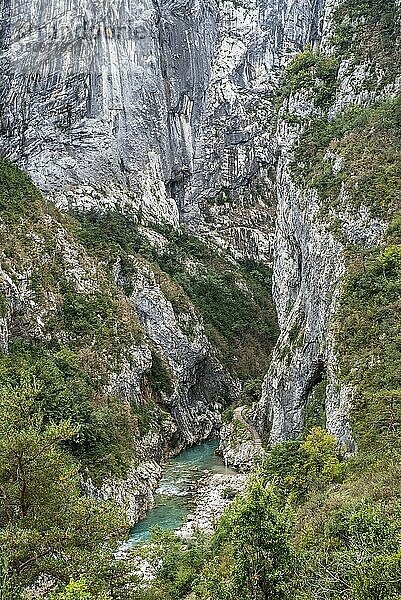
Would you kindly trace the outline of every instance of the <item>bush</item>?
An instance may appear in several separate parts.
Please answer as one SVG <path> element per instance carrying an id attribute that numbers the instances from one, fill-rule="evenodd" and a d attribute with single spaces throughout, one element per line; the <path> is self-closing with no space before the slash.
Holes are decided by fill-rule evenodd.
<path id="1" fill-rule="evenodd" d="M 306 497 L 309 492 L 325 488 L 332 483 L 342 481 L 344 474 L 344 466 L 341 461 L 341 451 L 337 439 L 321 428 L 315 427 L 308 432 L 303 440 L 295 440 L 282 443 L 272 448 L 267 458 L 261 463 L 260 472 L 264 481 L 275 485 L 282 498 L 287 498 L 298 504 L 304 502 Z"/>
<path id="2" fill-rule="evenodd" d="M 284 76 L 284 80 L 279 92 L 279 99 L 281 102 L 293 94 L 298 93 L 302 90 L 310 90 L 314 103 L 319 107 L 323 109 L 327 108 L 334 102 L 337 85 L 337 75 L 339 64 L 337 57 L 326 56 L 318 52 L 313 52 L 309 46 L 307 49 L 302 52 L 297 54 L 287 67 Z"/>

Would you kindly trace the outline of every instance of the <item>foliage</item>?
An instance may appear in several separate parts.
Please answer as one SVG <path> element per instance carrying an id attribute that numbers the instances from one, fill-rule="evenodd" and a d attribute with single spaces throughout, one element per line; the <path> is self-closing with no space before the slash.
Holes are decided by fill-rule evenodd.
<path id="1" fill-rule="evenodd" d="M 300 137 L 292 167 L 293 175 L 300 185 L 316 189 L 322 199 L 333 208 L 338 200 L 341 188 L 351 204 L 357 208 L 362 204 L 367 205 L 374 216 L 395 215 L 399 209 L 401 182 L 400 176 L 401 154 L 401 95 L 368 108 L 352 108 L 331 121 L 324 118 L 312 120 Z M 334 170 L 333 163 L 333 155 L 339 165 Z"/>
<path id="2" fill-rule="evenodd" d="M 302 52 L 297 54 L 289 64 L 286 69 L 283 83 L 279 91 L 278 99 L 281 103 L 292 95 L 298 93 L 302 90 L 310 90 L 315 105 L 323 109 L 327 108 L 333 103 L 337 87 L 337 82 L 338 60 L 334 57 L 324 55 L 318 52 L 314 52 L 308 47 Z"/>
<path id="3" fill-rule="evenodd" d="M 32 183 L 28 176 L 4 159 L 0 159 L 0 210 L 2 218 L 5 224 L 13 226 L 18 226 L 23 220 L 26 215 L 30 216 L 41 211 L 42 201 L 41 194 Z"/>
<path id="4" fill-rule="evenodd" d="M 353 427 L 360 449 L 367 451 L 390 448 L 400 448 L 399 437 L 399 427 L 401 416 L 401 367 L 399 347 L 400 335 L 398 314 L 401 308 L 401 246 L 392 244 L 382 249 L 375 249 L 363 255 L 362 261 L 357 249 L 353 256 L 350 273 L 346 282 L 337 324 L 337 334 L 338 346 L 342 359 L 342 370 L 341 375 L 344 381 L 352 384 L 355 390 L 352 415 Z"/>
<path id="5" fill-rule="evenodd" d="M 267 368 L 269 362 L 271 350 L 277 337 L 276 315 L 271 295 L 271 270 L 263 264 L 253 261 L 243 261 L 240 265 L 226 259 L 215 249 L 185 232 L 169 232 L 169 244 L 157 259 L 160 268 L 167 272 L 182 288 L 198 310 L 203 319 L 207 333 L 218 349 L 222 360 L 235 374 L 245 379 L 261 375 Z"/>
<path id="6" fill-rule="evenodd" d="M 324 429 L 317 427 L 311 429 L 303 440 L 295 440 L 282 443 L 272 448 L 267 458 L 261 463 L 260 472 L 264 480 L 274 484 L 281 495 L 296 503 L 303 502 L 309 492 L 324 488 L 332 483 L 341 481 L 344 474 L 344 467 L 342 463 L 341 449 L 335 437 L 327 433 Z"/>
<path id="7" fill-rule="evenodd" d="M 135 456 L 133 441 L 136 430 L 136 424 L 126 406 L 109 396 L 103 395 L 99 382 L 86 372 L 78 355 L 65 347 L 52 351 L 39 346 L 14 343 L 10 345 L 10 353 L 0 357 L 0 372 L 2 381 L 16 386 L 20 378 L 29 374 L 42 382 L 42 386 L 37 392 L 37 400 L 40 404 L 45 420 L 58 423 L 69 419 L 77 428 L 76 434 L 64 443 L 88 468 L 97 481 L 103 476 L 112 474 L 121 475 L 128 468 Z"/>
<path id="8" fill-rule="evenodd" d="M 64 591 L 58 593 L 51 596 L 49 600 L 92 600 L 94 597 L 89 590 L 85 579 L 81 579 L 78 581 L 71 580 L 67 586 Z"/>
<path id="9" fill-rule="evenodd" d="M 5 317 L 7 314 L 9 307 L 9 303 L 7 299 L 3 293 L 1 291 L 0 294 L 0 317 Z"/>
<path id="10" fill-rule="evenodd" d="M 172 376 L 170 372 L 168 367 L 159 353 L 153 350 L 152 353 L 152 364 L 150 372 L 148 376 L 149 381 L 152 388 L 157 394 L 163 393 L 170 397 L 173 391 L 172 380 Z"/>
<path id="11" fill-rule="evenodd" d="M 400 53 L 399 46 L 399 18 L 396 0 L 345 0 L 335 9 L 333 17 L 333 43 L 337 55 L 349 60 L 368 65 L 377 83 L 383 86 L 394 80 L 398 73 L 396 66 L 399 62 Z"/>
<path id="12" fill-rule="evenodd" d="M 237 499 L 221 520 L 212 541 L 212 547 L 231 558 L 231 567 L 228 579 L 225 568 L 220 575 L 222 579 L 222 589 L 226 589 L 232 598 L 241 597 L 247 599 L 288 598 L 286 584 L 290 578 L 293 559 L 289 541 L 289 533 L 291 526 L 291 521 L 286 513 L 281 512 L 273 492 L 265 489 L 259 479 L 254 479 L 249 486 L 246 495 Z M 211 592 L 216 586 L 215 576 L 211 577 L 211 589 L 209 589 L 209 576 L 207 568 L 201 586 Z"/>
<path id="13" fill-rule="evenodd" d="M 324 374 L 321 381 L 316 383 L 308 395 L 305 408 L 304 421 L 304 429 L 307 433 L 314 427 L 319 427 L 324 429 L 326 426 L 326 413 L 325 404 L 326 398 L 327 378 L 325 374 Z"/>
<path id="14" fill-rule="evenodd" d="M 37 398 L 41 385 L 31 378 L 25 378 L 18 385 L 3 387 L 0 391 L 0 542 L 3 576 L 7 581 L 10 589 L 34 583 L 39 575 L 46 573 L 61 581 L 67 581 L 72 573 L 78 573 L 89 564 L 97 565 L 107 557 L 110 561 L 113 546 L 125 530 L 124 520 L 111 504 L 81 497 L 77 466 L 62 449 L 62 443 L 73 438 L 78 429 L 66 420 L 57 424 L 46 421 Z M 3 584 L 3 596 L 6 589 Z"/>
<path id="15" fill-rule="evenodd" d="M 102 212 L 93 208 L 85 213 L 76 211 L 72 213 L 76 220 L 75 231 L 79 240 L 91 254 L 111 264 L 118 258 L 126 259 L 132 254 L 140 254 L 152 259 L 153 254 L 149 243 L 139 230 L 137 217 L 129 213 L 125 214 L 122 210 L 115 209 Z"/>
<path id="16" fill-rule="evenodd" d="M 199 576 L 199 571 L 211 554 L 210 548 L 206 539 L 200 535 L 196 538 L 185 543 L 173 533 L 155 529 L 152 535 L 151 543 L 145 553 L 146 559 L 152 564 L 156 571 L 156 578 L 149 593 L 149 598 L 168 600 L 179 598 L 185 598 L 192 589 Z"/>

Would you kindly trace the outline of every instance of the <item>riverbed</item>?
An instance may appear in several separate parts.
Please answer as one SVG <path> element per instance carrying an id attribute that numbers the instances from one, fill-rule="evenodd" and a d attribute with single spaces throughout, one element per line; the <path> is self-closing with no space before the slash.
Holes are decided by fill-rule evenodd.
<path id="1" fill-rule="evenodd" d="M 208 474 L 216 474 L 233 475 L 237 472 L 225 466 L 223 460 L 215 454 L 218 444 L 218 440 L 211 440 L 200 445 L 189 448 L 183 451 L 176 457 L 171 459 L 164 467 L 164 473 L 155 494 L 155 504 L 146 517 L 132 528 L 127 546 L 135 546 L 149 540 L 152 527 L 159 527 L 164 530 L 176 530 L 182 526 L 193 509 L 193 504 L 198 482 Z"/>

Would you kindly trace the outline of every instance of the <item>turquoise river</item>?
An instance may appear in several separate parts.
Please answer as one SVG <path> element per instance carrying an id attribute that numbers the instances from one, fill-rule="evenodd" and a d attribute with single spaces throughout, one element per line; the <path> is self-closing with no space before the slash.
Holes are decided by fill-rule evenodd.
<path id="1" fill-rule="evenodd" d="M 146 517 L 132 528 L 128 545 L 133 546 L 145 542 L 150 538 L 152 528 L 157 526 L 165 530 L 175 530 L 183 524 L 191 510 L 194 490 L 201 477 L 208 473 L 235 473 L 232 469 L 226 468 L 221 458 L 214 453 L 218 445 L 217 440 L 211 440 L 200 445 L 192 447 L 183 451 L 176 457 L 171 459 L 164 467 L 164 474 L 155 495 L 155 504 Z"/>

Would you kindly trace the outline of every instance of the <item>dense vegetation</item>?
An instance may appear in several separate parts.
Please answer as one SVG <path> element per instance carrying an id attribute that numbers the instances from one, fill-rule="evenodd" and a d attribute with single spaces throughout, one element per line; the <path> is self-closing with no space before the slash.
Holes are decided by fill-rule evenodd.
<path id="1" fill-rule="evenodd" d="M 315 188 L 323 202 L 325 212 L 339 207 L 340 190 L 344 191 L 347 205 L 356 210 L 362 205 L 367 206 L 373 216 L 387 218 L 399 214 L 399 191 L 401 184 L 400 166 L 401 162 L 401 96 L 397 96 L 367 108 L 353 107 L 332 120 L 322 117 L 313 119 L 300 137 L 292 168 L 295 179 L 302 186 Z"/>
<path id="2" fill-rule="evenodd" d="M 260 376 L 266 371 L 272 348 L 278 335 L 275 311 L 271 294 L 271 270 L 263 263 L 252 261 L 236 262 L 228 258 L 212 243 L 208 244 L 184 230 L 175 230 L 166 226 L 156 229 L 164 242 L 161 248 L 151 244 L 134 219 L 118 211 L 112 211 L 103 214 L 93 211 L 83 215 L 75 215 L 80 222 L 77 235 L 88 251 L 112 265 L 117 258 L 121 258 L 123 273 L 128 275 L 132 267 L 132 256 L 139 255 L 147 260 L 158 273 L 163 287 L 162 273 L 167 273 L 177 285 L 172 289 L 163 288 L 177 314 L 186 309 L 190 300 L 202 318 L 209 338 L 218 350 L 222 361 L 234 374 L 244 379 Z M 129 293 L 129 284 L 125 291 Z"/>
<path id="3" fill-rule="evenodd" d="M 152 268 L 166 296 L 171 301 L 177 316 L 192 310 L 191 298 L 226 365 L 245 378 L 248 364 L 251 376 L 246 389 L 255 390 L 253 375 L 264 373 L 276 333 L 275 317 L 270 292 L 270 271 L 259 264 L 237 264 L 214 254 L 207 245 L 186 233 L 164 229 L 158 234 L 164 241 L 164 249 L 155 249 L 131 217 L 118 211 L 65 216 L 43 198 L 25 175 L 5 161 L 0 161 L 1 245 L 2 290 L 0 294 L 0 315 L 8 321 L 8 345 L 0 355 L 0 383 L 2 399 L 0 457 L 0 598 L 14 600 L 43 573 L 59 584 L 54 598 L 120 597 L 126 597 L 126 582 L 136 578 L 111 557 L 118 540 L 126 535 L 125 519 L 111 503 L 98 503 L 81 497 L 80 481 L 89 475 L 96 485 L 111 476 L 124 476 L 130 466 L 135 465 L 140 437 L 163 426 L 165 415 L 162 399 L 174 390 L 169 366 L 155 348 L 151 351 L 152 363 L 143 380 L 143 398 L 139 405 L 116 398 L 108 390 L 110 374 L 119 371 L 131 348 L 143 343 L 143 332 L 129 300 L 137 259 Z M 187 280 L 184 261 L 197 260 L 196 270 Z M 113 268 L 118 261 L 121 267 L 119 286 L 115 285 Z M 10 295 L 10 283 L 18 287 L 19 305 Z"/>
<path id="4" fill-rule="evenodd" d="M 159 394 L 170 394 L 172 384 L 168 369 L 156 351 L 146 382 L 152 391 L 144 407 L 123 406 L 104 390 L 108 365 L 118 365 L 126 348 L 142 339 L 140 328 L 128 302 L 135 257 L 141 257 L 158 273 L 178 316 L 192 301 L 227 367 L 246 381 L 245 391 L 253 400 L 256 379 L 267 367 L 270 350 L 277 334 L 270 292 L 270 271 L 257 263 L 233 263 L 185 231 L 160 230 L 161 246 L 150 243 L 134 219 L 118 211 L 63 217 L 45 204 L 36 190 L 18 170 L 1 161 L 0 187 L 2 268 L 10 275 L 17 261 L 21 273 L 30 271 L 37 302 L 27 303 L 33 313 L 56 297 L 56 310 L 46 315 L 42 336 L 34 318 L 27 319 L 23 310 L 14 316 L 9 353 L 0 355 L 0 600 L 19 600 L 43 572 L 57 584 L 49 597 L 53 600 L 401 600 L 401 326 L 401 197 L 401 101 L 398 95 L 375 101 L 374 92 L 363 105 L 340 112 L 329 111 L 341 83 L 340 66 L 355 70 L 364 62 L 363 87 L 372 93 L 393 82 L 399 62 L 395 0 L 345 0 L 334 14 L 333 53 L 328 57 L 308 48 L 289 65 L 279 100 L 280 117 L 298 130 L 299 137 L 292 166 L 293 178 L 307 196 L 312 189 L 319 199 L 322 216 L 346 249 L 347 271 L 334 327 L 340 381 L 353 390 L 351 421 L 358 453 L 347 461 L 339 442 L 324 430 L 324 379 L 314 391 L 302 437 L 276 446 L 255 469 L 245 496 L 238 496 L 218 524 L 214 534 L 184 542 L 172 534 L 156 531 L 151 545 L 137 552 L 155 567 L 155 580 L 140 586 L 135 575 L 135 559 L 115 562 L 111 553 L 125 532 L 124 517 L 110 504 L 81 497 L 79 476 L 83 468 L 100 480 L 106 473 L 121 474 L 136 457 L 132 439 L 147 432 L 160 417 Z M 362 208 L 381 221 L 385 235 L 376 248 L 348 242 L 346 216 Z M 85 268 L 88 285 L 84 290 L 74 285 L 57 241 L 61 232 Z M 291 100 L 301 92 L 315 102 L 309 117 L 291 113 Z M 121 261 L 122 290 L 116 287 L 110 275 L 117 260 Z M 9 300 L 0 293 L 0 316 L 9 312 Z"/>
<path id="5" fill-rule="evenodd" d="M 40 399 L 41 384 L 32 377 L 27 376 L 16 385 L 0 387 L 0 597 L 5 600 L 17 600 L 21 598 L 23 589 L 37 582 L 38 577 L 45 573 L 56 581 L 67 582 L 74 575 L 79 576 L 84 569 L 93 590 L 105 589 L 109 584 L 98 575 L 110 565 L 115 545 L 127 529 L 124 518 L 111 503 L 97 501 L 82 496 L 79 483 L 78 465 L 62 447 L 63 443 L 70 441 L 81 431 L 79 425 L 73 425 L 71 420 L 49 421 L 43 410 L 43 405 Z"/>

